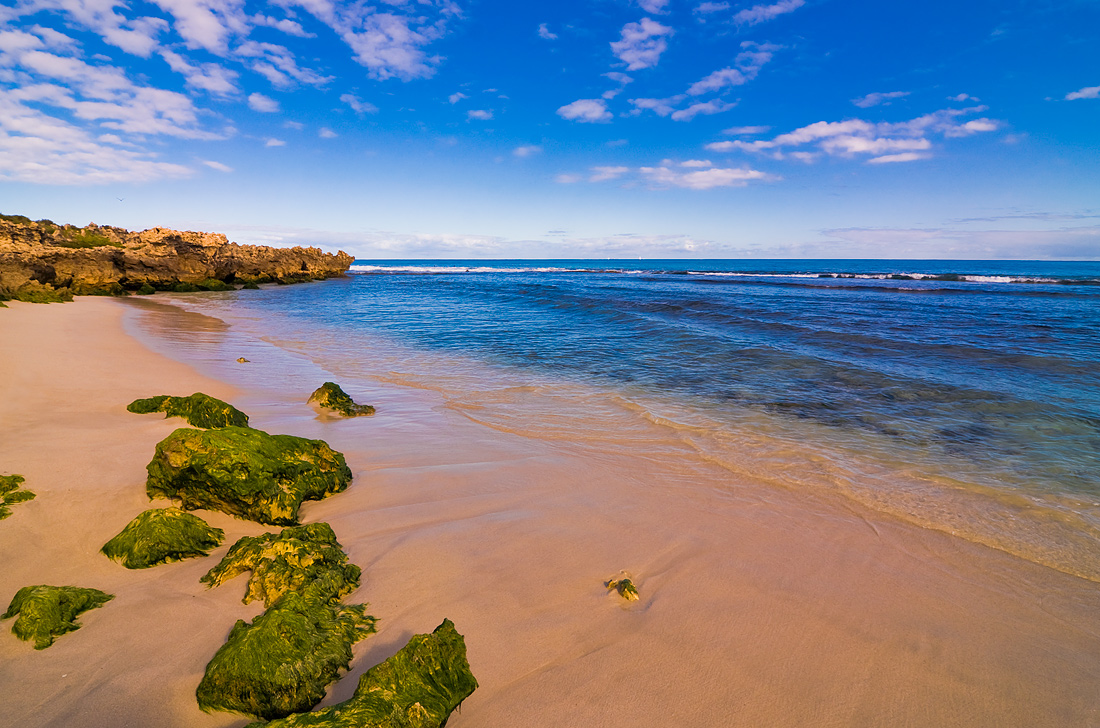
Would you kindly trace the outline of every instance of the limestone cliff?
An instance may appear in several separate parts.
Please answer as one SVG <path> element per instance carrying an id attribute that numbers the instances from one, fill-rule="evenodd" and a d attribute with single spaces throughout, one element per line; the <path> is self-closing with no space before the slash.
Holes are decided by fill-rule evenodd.
<path id="1" fill-rule="evenodd" d="M 223 234 L 179 231 L 159 227 L 139 232 L 92 224 L 80 229 L 70 225 L 59 226 L 47 220 L 35 222 L 20 216 L 1 215 L 0 220 L 0 299 L 15 298 L 26 300 L 67 300 L 73 294 L 121 295 L 128 291 L 213 289 L 221 284 L 278 282 L 294 283 L 343 275 L 354 259 L 346 253 L 329 254 L 314 247 L 280 248 L 233 244 Z"/>

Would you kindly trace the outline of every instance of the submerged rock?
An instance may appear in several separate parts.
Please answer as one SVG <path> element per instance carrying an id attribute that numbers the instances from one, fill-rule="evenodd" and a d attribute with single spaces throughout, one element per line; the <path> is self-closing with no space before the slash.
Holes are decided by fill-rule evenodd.
<path id="1" fill-rule="evenodd" d="M 13 634 L 25 641 L 34 640 L 36 649 L 44 649 L 50 646 L 58 636 L 80 628 L 75 618 L 83 612 L 98 607 L 115 597 L 97 589 L 66 586 L 37 585 L 24 587 L 18 591 L 4 614 L 0 618 L 5 619 L 19 615 L 12 627 Z"/>
<path id="2" fill-rule="evenodd" d="M 415 635 L 404 648 L 391 658 L 367 671 L 361 678 L 352 698 L 340 704 L 311 713 L 302 713 L 265 724 L 252 724 L 247 728 L 298 728 L 306 726 L 319 726 L 329 728 L 442 728 L 450 715 L 478 686 L 467 660 L 464 640 L 450 620 L 445 620 L 433 633 Z"/>
<path id="3" fill-rule="evenodd" d="M 352 476 L 342 454 L 331 449 L 325 442 L 286 435 L 273 435 L 250 428 L 232 426 L 214 430 L 178 429 L 158 444 L 152 461 L 148 464 L 147 492 L 150 498 L 162 497 L 180 500 L 184 510 L 206 508 L 271 525 L 296 525 L 299 505 L 306 500 L 319 500 L 347 488 Z"/>
<path id="4" fill-rule="evenodd" d="M 248 427 L 249 417 L 228 403 L 200 392 L 185 397 L 163 395 L 134 401 L 126 407 L 129 412 L 141 414 L 164 412 L 167 417 L 183 417 L 191 426 L 209 429 L 231 426 Z"/>
<path id="5" fill-rule="evenodd" d="M 639 599 L 639 595 L 637 589 L 632 580 L 629 576 L 622 575 L 621 578 L 614 578 L 606 582 L 605 585 L 609 591 L 614 590 L 623 598 L 629 601 L 635 601 Z"/>
<path id="6" fill-rule="evenodd" d="M 0 521 L 12 515 L 9 506 L 35 499 L 36 494 L 20 487 L 25 480 L 23 476 L 17 475 L 0 476 Z"/>
<path id="7" fill-rule="evenodd" d="M 316 583 L 315 590 L 334 600 L 349 593 L 360 585 L 361 569 L 357 566 L 349 563 L 331 527 L 325 523 L 313 523 L 284 529 L 278 534 L 269 533 L 254 537 L 243 537 L 233 545 L 220 563 L 200 579 L 213 588 L 246 571 L 251 571 L 243 602 L 247 603 L 259 599 L 269 606 L 285 593 L 303 590 L 312 583 Z"/>
<path id="8" fill-rule="evenodd" d="M 196 693 L 199 705 L 204 711 L 216 710 L 240 713 L 266 719 L 277 718 L 310 709 L 324 697 L 328 685 L 335 680 L 340 670 L 348 667 L 352 658 L 351 645 L 376 631 L 376 618 L 365 614 L 366 605 L 345 606 L 308 591 L 286 593 L 250 624 L 238 619 L 227 640 L 208 665 Z"/>
<path id="9" fill-rule="evenodd" d="M 334 382 L 326 382 L 309 396 L 308 403 L 317 403 L 320 407 L 332 410 L 346 417 L 372 415 L 376 412 L 372 405 L 359 405 Z"/>
<path id="10" fill-rule="evenodd" d="M 203 519 L 177 508 L 150 509 L 138 515 L 124 529 L 101 548 L 102 553 L 129 569 L 147 568 L 158 564 L 178 561 L 189 558 L 206 556 L 224 540 L 224 530 L 209 526 Z"/>

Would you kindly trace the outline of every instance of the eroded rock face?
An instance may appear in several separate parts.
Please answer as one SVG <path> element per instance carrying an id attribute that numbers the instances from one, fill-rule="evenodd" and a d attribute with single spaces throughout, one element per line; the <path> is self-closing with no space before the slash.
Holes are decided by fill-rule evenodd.
<path id="1" fill-rule="evenodd" d="M 354 260 L 343 251 L 332 255 L 314 247 L 277 248 L 233 244 L 222 234 L 171 230 L 159 227 L 139 232 L 92 224 L 82 228 L 56 225 L 48 221 L 35 222 L 12 216 L 0 216 L 0 297 L 23 299 L 24 291 L 43 300 L 42 286 L 60 295 L 47 300 L 63 300 L 66 295 L 117 295 L 147 286 L 157 290 L 173 290 L 181 284 L 211 289 L 210 280 L 225 283 L 300 282 L 342 275 Z"/>

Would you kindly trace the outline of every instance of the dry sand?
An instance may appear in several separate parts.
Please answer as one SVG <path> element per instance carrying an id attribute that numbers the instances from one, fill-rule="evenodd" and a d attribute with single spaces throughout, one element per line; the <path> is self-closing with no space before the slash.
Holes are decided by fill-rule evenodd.
<path id="1" fill-rule="evenodd" d="M 346 600 L 368 602 L 381 621 L 379 633 L 357 645 L 351 672 L 330 689 L 325 705 L 348 698 L 360 673 L 449 616 L 466 638 L 470 662 L 481 686 L 452 718 L 449 727 L 631 726 L 1100 726 L 1100 586 L 983 547 L 874 514 L 837 498 L 730 481 L 728 472 L 663 456 L 626 457 L 490 430 L 446 409 L 431 393 L 389 385 L 374 393 L 377 416 L 344 421 L 318 418 L 299 391 L 270 402 L 153 353 L 124 332 L 124 318 L 141 314 L 121 301 L 83 298 L 66 305 L 13 304 L 0 312 L 0 474 L 21 473 L 38 496 L 0 523 L 0 610 L 23 585 L 45 583 L 97 587 L 118 597 L 82 617 L 83 627 L 40 652 L 0 628 L 0 725 L 113 727 L 240 726 L 246 718 L 198 711 L 193 694 L 203 670 L 236 619 L 254 617 L 261 605 L 241 605 L 244 577 L 210 591 L 197 581 L 238 537 L 269 529 L 212 512 L 198 513 L 227 532 L 227 542 L 210 557 L 131 572 L 98 554 L 99 547 L 149 504 L 144 493 L 144 468 L 156 444 L 182 421 L 128 414 L 124 406 L 136 397 L 203 391 L 238 404 L 261 429 L 325 439 L 344 452 L 357 478 L 347 492 L 302 508 L 304 521 L 328 521 L 364 575 L 363 587 Z M 642 599 L 629 605 L 601 585 L 622 568 L 634 575 Z"/>

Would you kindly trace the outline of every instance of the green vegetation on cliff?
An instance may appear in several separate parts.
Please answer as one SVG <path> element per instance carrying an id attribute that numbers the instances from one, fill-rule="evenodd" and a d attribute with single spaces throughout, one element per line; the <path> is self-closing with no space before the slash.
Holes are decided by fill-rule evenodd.
<path id="1" fill-rule="evenodd" d="M 247 427 L 249 419 L 247 415 L 225 402 L 200 392 L 185 397 L 164 395 L 132 401 L 127 407 L 128 412 L 140 414 L 163 412 L 169 417 L 182 417 L 192 426 L 206 429 L 219 428 L 230 426 Z"/>
<path id="2" fill-rule="evenodd" d="M 196 693 L 199 705 L 204 711 L 220 710 L 271 719 L 310 709 L 324 697 L 326 688 L 351 661 L 351 645 L 376 631 L 376 618 L 365 614 L 366 605 L 345 606 L 308 590 L 304 593 L 289 591 L 250 624 L 238 619 L 225 643 L 208 665 Z"/>
<path id="3" fill-rule="evenodd" d="M 342 550 L 331 527 L 326 523 L 314 523 L 283 529 L 279 534 L 269 533 L 254 537 L 243 537 L 232 546 L 221 562 L 200 579 L 213 588 L 246 571 L 251 571 L 243 602 L 247 603 L 260 599 L 268 607 L 286 592 L 300 591 L 313 582 L 322 583 L 316 589 L 330 593 L 328 598 L 337 599 L 349 593 L 359 586 L 361 571 L 358 566 L 348 563 L 347 556 Z"/>
<path id="4" fill-rule="evenodd" d="M 24 587 L 18 591 L 0 620 L 19 615 L 12 627 L 13 634 L 25 641 L 34 640 L 36 649 L 44 649 L 50 646 L 58 636 L 80 628 L 76 617 L 86 611 L 100 606 L 115 597 L 95 589 L 66 586 L 37 585 Z"/>
<path id="5" fill-rule="evenodd" d="M 376 412 L 372 405 L 359 405 L 334 382 L 325 382 L 322 386 L 313 392 L 308 399 L 308 403 L 317 403 L 320 407 L 332 410 L 346 417 L 372 415 Z"/>
<path id="6" fill-rule="evenodd" d="M 180 500 L 183 508 L 190 510 L 204 508 L 223 511 L 232 515 L 270 525 L 296 525 L 299 505 L 306 500 L 318 500 L 345 490 L 352 476 L 342 454 L 331 449 L 325 442 L 286 435 L 273 435 L 250 428 L 232 426 L 215 430 L 177 429 L 157 445 L 153 459 L 148 465 L 147 493 L 151 498 L 162 497 Z"/>
<path id="7" fill-rule="evenodd" d="M 302 728 L 309 726 L 328 728 L 442 728 L 450 715 L 478 686 L 467 660 L 464 640 L 450 620 L 445 620 L 433 633 L 416 635 L 394 656 L 363 674 L 352 698 L 340 704 L 311 713 L 301 713 L 265 724 L 255 723 L 247 728 Z"/>
<path id="8" fill-rule="evenodd" d="M 36 494 L 20 487 L 25 480 L 23 476 L 15 474 L 7 476 L 0 476 L 0 521 L 11 515 L 10 506 L 34 499 Z"/>
<path id="9" fill-rule="evenodd" d="M 54 242 L 58 246 L 77 249 L 84 248 L 93 248 L 105 246 L 122 247 L 120 243 L 114 242 L 109 238 L 101 233 L 86 229 L 69 226 L 62 227 Z"/>
<path id="10" fill-rule="evenodd" d="M 130 569 L 139 569 L 195 557 L 206 556 L 224 540 L 224 531 L 210 526 L 203 519 L 177 508 L 150 509 L 136 516 L 124 529 L 101 548 L 103 554 Z"/>

